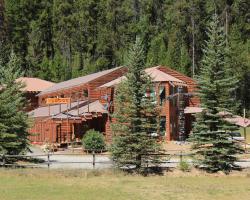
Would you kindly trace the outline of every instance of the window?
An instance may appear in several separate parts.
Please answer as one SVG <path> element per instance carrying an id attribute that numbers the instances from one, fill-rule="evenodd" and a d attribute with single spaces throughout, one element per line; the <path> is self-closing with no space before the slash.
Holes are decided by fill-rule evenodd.
<path id="1" fill-rule="evenodd" d="M 160 103 L 160 105 L 163 105 L 166 99 L 166 95 L 165 86 L 160 86 L 159 89 Z"/>
<path id="2" fill-rule="evenodd" d="M 88 97 L 88 91 L 89 90 L 85 89 L 83 91 L 83 97 Z"/>
<path id="3" fill-rule="evenodd" d="M 170 89 L 170 95 L 171 95 L 175 93 L 174 88 L 171 84 Z"/>
<path id="4" fill-rule="evenodd" d="M 152 89 L 151 87 L 150 92 L 150 98 L 155 105 L 157 103 L 156 98 L 156 93 L 153 87 Z"/>

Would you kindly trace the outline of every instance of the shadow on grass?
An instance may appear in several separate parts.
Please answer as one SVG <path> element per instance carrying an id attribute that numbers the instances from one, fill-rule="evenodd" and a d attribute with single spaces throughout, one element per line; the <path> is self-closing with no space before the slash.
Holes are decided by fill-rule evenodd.
<path id="1" fill-rule="evenodd" d="M 40 167 L 37 165 L 45 163 L 46 161 L 40 158 L 28 157 L 22 157 L 16 158 L 10 157 L 12 158 L 5 158 L 4 162 L 3 159 L 0 159 L 1 164 L 0 167 L 9 168 L 23 168 Z"/>
<path id="2" fill-rule="evenodd" d="M 134 175 L 136 174 L 144 176 L 148 176 L 153 175 L 163 176 L 165 172 L 172 172 L 173 170 L 173 168 L 169 167 L 152 166 L 151 166 L 147 167 L 144 167 L 139 169 L 131 168 L 125 168 L 127 169 L 121 168 L 120 170 L 126 174 Z"/>

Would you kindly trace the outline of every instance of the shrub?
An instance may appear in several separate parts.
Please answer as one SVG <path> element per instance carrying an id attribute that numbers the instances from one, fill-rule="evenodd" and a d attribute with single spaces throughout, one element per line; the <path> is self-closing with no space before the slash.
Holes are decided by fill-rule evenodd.
<path id="1" fill-rule="evenodd" d="M 105 147 L 105 143 L 103 135 L 99 132 L 92 129 L 90 130 L 88 130 L 82 140 L 83 145 L 86 150 L 95 150 L 100 151 L 104 149 Z"/>
<path id="2" fill-rule="evenodd" d="M 179 169 L 184 172 L 189 172 L 191 167 L 190 167 L 189 163 L 185 161 L 181 161 L 179 164 Z"/>

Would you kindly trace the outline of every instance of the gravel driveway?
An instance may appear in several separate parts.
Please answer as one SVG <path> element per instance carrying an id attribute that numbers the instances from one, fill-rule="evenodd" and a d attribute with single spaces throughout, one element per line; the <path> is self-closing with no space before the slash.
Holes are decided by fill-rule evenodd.
<path id="1" fill-rule="evenodd" d="M 111 159 L 108 157 L 110 156 L 97 154 L 95 156 L 95 166 L 93 166 L 93 156 L 91 155 L 84 155 L 86 154 L 81 155 L 77 155 L 71 154 L 68 152 L 55 152 L 57 153 L 52 153 L 49 158 L 50 162 L 50 168 L 55 169 L 59 169 L 63 168 L 68 169 L 94 169 L 92 168 L 98 169 L 102 169 L 111 168 L 113 165 Z M 27 155 L 31 155 L 36 157 L 35 158 L 41 159 L 45 161 L 46 161 L 46 163 L 38 164 L 38 167 L 49 167 L 47 166 L 48 156 L 38 147 L 31 147 L 32 153 L 28 153 Z M 37 155 L 39 156 L 34 156 Z"/>
<path id="2" fill-rule="evenodd" d="M 57 152 L 55 153 L 50 155 L 50 168 L 53 169 L 94 169 L 92 168 L 99 169 L 103 169 L 112 168 L 113 166 L 112 162 L 109 156 L 105 155 L 97 154 L 95 156 L 95 166 L 93 166 L 93 156 L 91 155 L 79 155 L 69 154 L 68 156 L 66 152 Z M 35 158 L 43 159 L 46 163 L 39 164 L 36 166 L 41 167 L 48 167 L 47 164 L 47 159 L 48 161 L 47 155 L 40 148 L 36 147 L 31 147 L 32 153 L 28 153 L 28 155 L 38 155 L 40 156 L 35 156 Z M 179 158 L 171 158 L 170 160 L 166 161 L 167 162 L 161 165 L 163 167 L 177 167 L 179 162 Z M 240 162 L 236 162 L 236 164 L 244 168 L 249 167 L 250 167 L 250 159 L 245 159 Z M 188 158 L 187 162 L 191 164 L 193 160 L 189 159 Z M 62 154 L 64 155 L 59 155 Z"/>

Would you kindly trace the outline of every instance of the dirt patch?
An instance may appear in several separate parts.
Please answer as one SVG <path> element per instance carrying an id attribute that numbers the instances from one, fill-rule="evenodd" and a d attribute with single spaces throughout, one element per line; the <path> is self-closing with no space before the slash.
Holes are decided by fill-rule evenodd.
<path id="1" fill-rule="evenodd" d="M 182 144 L 175 141 L 171 141 L 166 143 L 165 141 L 162 145 L 164 150 L 167 151 L 169 152 L 167 153 L 172 153 L 170 152 L 174 153 L 182 151 L 186 153 L 191 152 L 191 144 L 189 143 L 184 143 Z"/>

